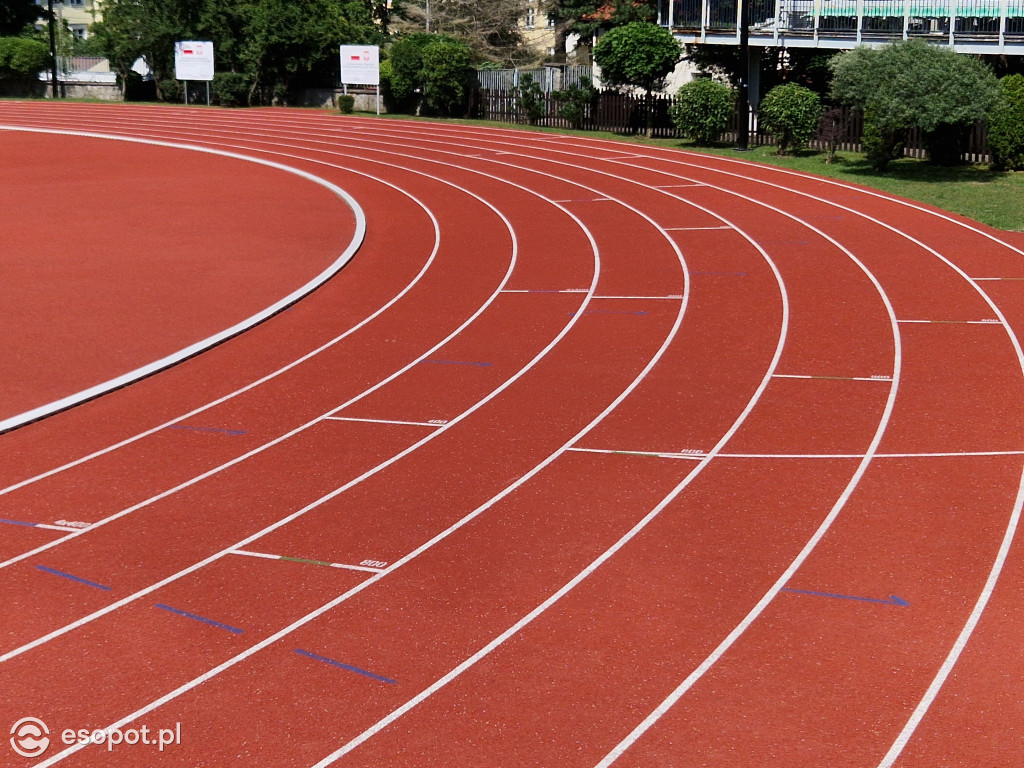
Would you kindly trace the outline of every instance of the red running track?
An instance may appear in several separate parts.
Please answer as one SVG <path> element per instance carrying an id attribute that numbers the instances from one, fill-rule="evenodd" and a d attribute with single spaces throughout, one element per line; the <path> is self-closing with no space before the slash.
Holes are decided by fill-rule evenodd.
<path id="1" fill-rule="evenodd" d="M 297 304 L 206 352 L 129 386 L 3 435 L 0 554 L 2 723 L 33 715 L 49 725 L 52 742 L 40 759 L 11 757 L 11 765 L 761 766 L 1003 766 L 1021 762 L 1021 560 L 1016 531 L 1022 500 L 1022 253 L 999 233 L 946 213 L 838 183 L 727 159 L 571 137 L 272 110 L 238 112 L 4 102 L 0 124 L 186 144 L 284 165 L 344 190 L 365 213 L 365 240 L 345 269 Z M 167 746 L 63 744 L 63 730 L 176 728 L 182 743 Z"/>

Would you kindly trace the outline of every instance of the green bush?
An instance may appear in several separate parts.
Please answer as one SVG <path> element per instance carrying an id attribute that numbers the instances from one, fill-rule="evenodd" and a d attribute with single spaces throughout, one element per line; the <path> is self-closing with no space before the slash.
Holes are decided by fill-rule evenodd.
<path id="1" fill-rule="evenodd" d="M 869 110 L 864 113 L 864 125 L 862 137 L 862 146 L 866 156 L 873 169 L 880 172 L 885 171 L 889 163 L 903 156 L 907 133 L 906 129 L 890 129 L 880 123 L 873 111 Z"/>
<path id="2" fill-rule="evenodd" d="M 692 139 L 699 145 L 708 145 L 714 142 L 727 127 L 735 112 L 735 95 L 732 89 L 723 84 L 708 78 L 700 78 L 691 81 L 680 88 L 670 110 L 670 114 L 677 129 L 687 137 Z"/>
<path id="3" fill-rule="evenodd" d="M 540 86 L 530 74 L 523 74 L 520 78 L 519 83 L 513 87 L 511 93 L 517 117 L 521 120 L 525 119 L 529 125 L 536 125 L 539 120 L 546 116 L 546 105 L 543 92 Z"/>
<path id="4" fill-rule="evenodd" d="M 836 101 L 857 107 L 865 114 L 866 124 L 870 113 L 871 129 L 876 132 L 864 140 L 875 148 L 869 154 L 872 164 L 880 170 L 885 168 L 895 148 L 912 127 L 924 132 L 933 162 L 958 162 L 959 132 L 988 114 L 994 100 L 997 82 L 989 67 L 976 58 L 931 45 L 919 39 L 893 43 L 879 48 L 860 47 L 837 55 L 830 62 L 833 73 L 832 96 Z"/>
<path id="5" fill-rule="evenodd" d="M 251 78 L 243 73 L 227 72 L 217 72 L 214 76 L 211 86 L 211 94 L 215 103 L 227 107 L 235 107 L 247 105 L 252 84 Z"/>
<path id="6" fill-rule="evenodd" d="M 351 114 L 354 112 L 355 100 L 355 96 L 342 94 L 337 96 L 337 102 L 339 110 L 342 114 Z"/>
<path id="7" fill-rule="evenodd" d="M 789 154 L 805 147 L 816 131 L 822 112 L 822 106 L 818 94 L 793 82 L 774 87 L 762 101 L 759 110 L 760 125 L 778 140 L 778 154 L 782 155 Z"/>
<path id="8" fill-rule="evenodd" d="M 559 116 L 568 121 L 573 129 L 580 129 L 591 115 L 597 92 L 589 78 L 582 77 L 578 85 L 574 85 L 564 90 L 552 92 L 553 99 L 561 105 L 558 110 Z"/>
<path id="9" fill-rule="evenodd" d="M 48 48 L 45 44 L 39 41 L 26 38 L 6 37 L 0 39 L 0 79 L 29 80 L 34 78 L 49 65 L 50 58 Z"/>
<path id="10" fill-rule="evenodd" d="M 463 43 L 448 39 L 437 39 L 423 48 L 422 55 L 423 99 L 429 108 L 443 115 L 450 116 L 461 110 L 466 98 L 468 80 L 471 70 L 469 48 Z"/>
<path id="11" fill-rule="evenodd" d="M 988 142 L 992 157 L 993 167 L 998 170 L 1024 170 L 1024 75 L 1017 74 L 1005 77 L 1000 80 L 997 92 L 996 102 L 990 113 Z"/>

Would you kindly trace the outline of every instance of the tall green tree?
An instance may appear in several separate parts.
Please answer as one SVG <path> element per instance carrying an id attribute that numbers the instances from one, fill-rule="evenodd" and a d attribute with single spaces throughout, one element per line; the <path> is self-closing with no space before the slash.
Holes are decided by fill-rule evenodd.
<path id="1" fill-rule="evenodd" d="M 43 14 L 43 8 L 35 4 L 34 0 L 3 0 L 0 4 L 0 37 L 11 37 L 21 35 Z"/>
<path id="2" fill-rule="evenodd" d="M 872 164 L 879 170 L 884 170 L 890 160 L 896 157 L 909 129 L 917 127 L 924 132 L 932 161 L 954 163 L 959 155 L 958 135 L 976 120 L 985 117 L 994 100 L 997 82 L 989 67 L 976 58 L 926 44 L 919 40 L 897 42 L 880 48 L 862 47 L 839 54 L 831 61 L 834 76 L 832 92 L 834 99 L 862 110 L 865 116 L 865 144 Z"/>
<path id="3" fill-rule="evenodd" d="M 611 29 L 601 37 L 594 49 L 594 59 L 601 69 L 601 80 L 612 87 L 640 88 L 645 92 L 647 136 L 653 136 L 653 92 L 664 87 L 665 79 L 673 70 L 682 57 L 682 48 L 669 31 L 649 22 L 631 22 L 625 25 Z"/>
<path id="4" fill-rule="evenodd" d="M 395 28 L 404 34 L 421 33 L 443 34 L 461 41 L 469 47 L 473 60 L 479 62 L 489 61 L 508 66 L 516 66 L 533 57 L 533 53 L 522 45 L 520 23 L 529 8 L 529 0 L 404 0 L 400 11 L 392 14 L 402 22 L 395 24 Z"/>

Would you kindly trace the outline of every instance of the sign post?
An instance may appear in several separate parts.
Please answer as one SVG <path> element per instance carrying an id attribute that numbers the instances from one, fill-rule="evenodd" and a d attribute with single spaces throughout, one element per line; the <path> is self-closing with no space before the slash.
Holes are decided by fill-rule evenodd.
<path id="1" fill-rule="evenodd" d="M 183 41 L 175 43 L 175 79 L 185 81 L 184 96 L 185 104 L 188 105 L 188 82 L 192 80 L 206 81 L 206 87 L 207 105 L 210 106 L 210 97 L 209 82 L 214 78 L 214 47 L 211 41 Z"/>
<path id="2" fill-rule="evenodd" d="M 376 85 L 376 113 L 380 115 L 380 85 L 379 62 L 379 46 L 340 46 L 340 79 L 347 92 L 347 85 Z"/>

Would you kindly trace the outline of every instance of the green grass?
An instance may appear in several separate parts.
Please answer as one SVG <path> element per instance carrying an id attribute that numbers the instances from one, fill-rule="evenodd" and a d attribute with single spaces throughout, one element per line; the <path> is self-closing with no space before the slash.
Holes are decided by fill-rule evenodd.
<path id="1" fill-rule="evenodd" d="M 980 163 L 945 169 L 923 160 L 907 158 L 891 163 L 885 173 L 875 173 L 861 154 L 840 151 L 833 164 L 826 164 L 824 152 L 808 151 L 794 157 L 776 156 L 774 147 L 762 146 L 742 153 L 727 145 L 712 147 L 696 147 L 692 142 L 675 139 L 649 139 L 606 132 L 576 131 L 475 120 L 450 120 L 444 122 L 567 134 L 700 152 L 793 169 L 865 186 L 928 204 L 963 215 L 998 229 L 1024 232 L 1024 173 L 996 173 Z M 437 118 L 418 118 L 400 115 L 381 116 L 391 119 L 437 121 Z"/>

